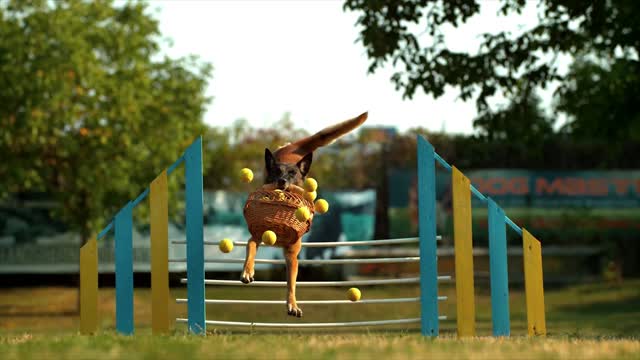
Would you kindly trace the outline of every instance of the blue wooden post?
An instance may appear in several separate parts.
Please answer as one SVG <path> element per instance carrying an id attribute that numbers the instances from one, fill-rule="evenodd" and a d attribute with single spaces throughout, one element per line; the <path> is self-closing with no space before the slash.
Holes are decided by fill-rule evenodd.
<path id="1" fill-rule="evenodd" d="M 132 214 L 133 204 L 130 202 L 120 210 L 115 218 L 115 267 L 116 289 L 116 330 L 120 333 L 130 335 L 134 333 L 133 302 L 133 258 L 132 254 L 133 250 L 132 237 Z"/>
<path id="2" fill-rule="evenodd" d="M 490 261 L 490 277 L 493 331 L 494 336 L 510 336 L 509 301 L 508 276 L 506 233 L 506 225 L 504 212 L 492 199 L 488 198 L 489 249 Z"/>
<path id="3" fill-rule="evenodd" d="M 187 268 L 188 318 L 188 327 L 191 332 L 204 335 L 206 331 L 206 319 L 204 273 L 203 215 L 203 185 L 202 162 L 202 141 L 200 137 L 185 151 L 186 184 L 186 226 L 187 248 Z"/>
<path id="4" fill-rule="evenodd" d="M 419 225 L 420 273 L 421 327 L 422 336 L 437 336 L 439 332 L 437 267 L 436 210 L 436 201 L 435 154 L 433 146 L 422 137 L 418 135 L 417 139 L 418 145 L 418 191 Z"/>

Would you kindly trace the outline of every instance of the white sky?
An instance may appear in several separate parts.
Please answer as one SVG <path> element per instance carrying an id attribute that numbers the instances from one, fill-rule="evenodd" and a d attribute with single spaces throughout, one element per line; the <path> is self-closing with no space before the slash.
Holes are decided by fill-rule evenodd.
<path id="1" fill-rule="evenodd" d="M 359 33 L 355 25 L 357 14 L 342 11 L 343 1 L 206 1 L 150 0 L 150 7 L 159 20 L 162 35 L 173 40 L 173 46 L 166 51 L 172 57 L 194 54 L 211 63 L 214 69 L 208 92 L 214 98 L 204 119 L 209 125 L 225 126 L 240 118 L 246 118 L 253 126 L 268 126 L 287 112 L 300 127 L 312 132 L 331 124 L 369 111 L 368 125 L 395 125 L 400 131 L 420 125 L 432 131 L 444 130 L 456 133 L 473 133 L 472 121 L 476 113 L 474 102 L 457 100 L 457 90 L 451 90 L 437 100 L 420 92 L 411 100 L 402 100 L 401 92 L 396 91 L 390 79 L 392 72 L 390 67 L 371 75 L 367 74 L 368 61 L 363 45 L 355 42 Z M 517 32 L 520 25 L 529 27 L 537 22 L 535 3 L 531 3 L 523 15 L 506 19 L 496 17 L 499 1 L 487 0 L 482 4 L 482 12 L 462 28 L 447 30 L 446 38 L 451 49 L 477 50 L 480 33 L 507 29 Z"/>

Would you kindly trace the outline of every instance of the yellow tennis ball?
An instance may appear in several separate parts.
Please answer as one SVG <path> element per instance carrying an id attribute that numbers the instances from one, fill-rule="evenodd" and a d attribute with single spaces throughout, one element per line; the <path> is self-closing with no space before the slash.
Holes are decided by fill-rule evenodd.
<path id="1" fill-rule="evenodd" d="M 327 201 L 323 199 L 320 199 L 315 202 L 315 211 L 320 214 L 322 214 L 326 213 L 329 209 L 329 205 Z"/>
<path id="2" fill-rule="evenodd" d="M 264 232 L 262 236 L 262 242 L 267 245 L 274 245 L 276 242 L 277 238 L 276 234 L 272 231 L 270 230 L 268 230 Z"/>
<path id="3" fill-rule="evenodd" d="M 309 209 L 306 207 L 299 207 L 295 212 L 295 216 L 298 221 L 303 222 L 308 221 L 311 215 Z"/>
<path id="4" fill-rule="evenodd" d="M 361 299 L 361 293 L 359 289 L 357 288 L 350 288 L 347 295 L 348 299 L 353 302 L 358 301 Z"/>
<path id="5" fill-rule="evenodd" d="M 279 199 L 277 200 L 284 201 L 285 199 L 285 195 L 283 191 L 279 189 L 276 189 L 275 191 L 277 195 L 275 196 Z"/>
<path id="6" fill-rule="evenodd" d="M 305 192 L 303 196 L 304 196 L 305 199 L 311 202 L 312 202 L 316 199 L 317 195 L 317 192 L 315 191 L 311 191 L 313 192 Z"/>
<path id="7" fill-rule="evenodd" d="M 303 186 L 306 191 L 309 192 L 315 192 L 317 189 L 318 185 L 317 181 L 313 178 L 307 178 L 304 182 Z"/>
<path id="8" fill-rule="evenodd" d="M 242 182 L 248 183 L 252 182 L 254 176 L 252 170 L 251 170 L 247 168 L 243 168 L 240 173 L 240 177 Z"/>
<path id="9" fill-rule="evenodd" d="M 232 250 L 234 246 L 232 241 L 229 239 L 226 238 L 221 241 L 220 240 L 219 246 L 220 250 L 224 253 L 228 253 Z"/>

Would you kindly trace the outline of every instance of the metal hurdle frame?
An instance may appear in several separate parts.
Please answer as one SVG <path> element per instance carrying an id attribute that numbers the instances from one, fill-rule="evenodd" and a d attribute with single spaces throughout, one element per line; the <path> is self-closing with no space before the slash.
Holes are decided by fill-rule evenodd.
<path id="1" fill-rule="evenodd" d="M 438 313 L 438 302 L 446 300 L 445 296 L 438 296 L 438 282 L 451 280 L 450 276 L 438 275 L 437 262 L 436 207 L 435 162 L 452 173 L 456 286 L 457 330 L 459 337 L 475 336 L 475 323 L 471 215 L 471 193 L 487 204 L 489 211 L 490 265 L 493 336 L 510 336 L 506 238 L 506 223 L 523 237 L 525 284 L 529 336 L 546 334 L 540 242 L 524 229 L 517 226 L 493 200 L 482 195 L 458 169 L 448 164 L 423 137 L 417 136 L 418 168 L 419 237 L 412 238 L 320 243 L 303 243 L 302 247 L 363 246 L 418 243 L 420 256 L 387 258 L 300 260 L 298 264 L 335 264 L 419 262 L 420 276 L 412 278 L 344 281 L 298 282 L 298 287 L 325 286 L 363 286 L 416 283 L 420 285 L 420 296 L 409 298 L 367 299 L 355 303 L 345 300 L 302 300 L 299 304 L 363 304 L 420 302 L 420 318 L 328 323 L 261 323 L 206 320 L 206 304 L 285 304 L 279 300 L 237 300 L 205 299 L 205 285 L 220 285 L 262 287 L 285 287 L 285 281 L 259 281 L 246 285 L 236 281 L 204 279 L 204 263 L 243 263 L 244 259 L 204 260 L 204 245 L 218 246 L 218 242 L 204 241 L 202 217 L 203 209 L 202 160 L 202 138 L 197 139 L 178 160 L 152 182 L 150 187 L 133 201 L 124 206 L 104 230 L 81 248 L 81 333 L 94 333 L 97 329 L 97 241 L 114 227 L 116 247 L 116 330 L 124 334 L 133 334 L 133 309 L 132 208 L 149 195 L 151 204 L 151 224 L 152 326 L 154 333 L 169 331 L 169 310 L 168 267 L 169 262 L 187 262 L 187 277 L 180 280 L 187 285 L 187 298 L 175 301 L 188 304 L 188 317 L 175 320 L 187 324 L 190 332 L 205 335 L 206 325 L 229 326 L 296 328 L 343 327 L 420 323 L 422 336 L 439 336 L 439 322 L 448 318 Z M 168 259 L 168 232 L 167 176 L 184 161 L 186 170 L 186 209 L 187 241 L 172 241 L 173 244 L 187 244 L 187 258 Z M 257 264 L 285 264 L 284 260 L 256 259 Z M 240 247 L 247 242 L 236 242 Z"/>
<path id="2" fill-rule="evenodd" d="M 375 326 L 401 324 L 420 323 L 421 318 L 404 318 L 383 320 L 321 323 L 271 323 L 206 320 L 207 325 L 245 327 L 258 328 L 321 328 Z M 297 287 L 358 286 L 366 286 L 400 284 L 417 284 L 421 282 L 421 277 L 413 277 L 409 278 L 370 280 L 297 282 Z M 421 240 L 416 236 L 415 238 L 390 239 L 366 241 L 334 242 L 304 242 L 301 247 L 367 246 L 417 243 Z M 299 264 L 340 264 L 363 263 L 387 263 L 420 262 L 420 257 L 398 257 L 394 258 L 308 260 L 299 260 Z M 354 302 L 347 300 L 301 300 L 296 303 L 301 304 L 371 304 L 421 302 L 419 297 L 402 298 L 367 299 Z M 239 281 L 204 279 L 205 285 L 257 287 L 286 287 L 286 281 L 256 281 L 249 284 L 244 284 Z M 285 305 L 285 300 L 248 300 L 226 299 L 205 299 L 205 304 L 224 304 Z M 217 259 L 204 261 L 215 263 L 243 263 L 245 259 Z M 282 260 L 255 259 L 257 264 L 264 263 L 282 265 L 286 263 Z M 451 280 L 450 276 L 437 276 L 437 281 L 444 281 Z M 205 245 L 218 246 L 220 242 L 204 241 Z M 442 301 L 447 300 L 447 296 L 438 296 L 435 301 Z M 188 322 L 187 318 L 177 318 L 176 322 L 183 323 Z M 179 299 L 176 303 L 188 303 L 188 299 Z M 171 259 L 175 262 L 185 262 L 187 259 Z M 187 242 L 178 240 L 171 244 L 183 244 Z M 182 278 L 181 283 L 189 283 L 188 278 Z M 439 315 L 438 320 L 445 320 L 447 316 Z M 237 246 L 246 245 L 246 242 L 237 242 Z"/>

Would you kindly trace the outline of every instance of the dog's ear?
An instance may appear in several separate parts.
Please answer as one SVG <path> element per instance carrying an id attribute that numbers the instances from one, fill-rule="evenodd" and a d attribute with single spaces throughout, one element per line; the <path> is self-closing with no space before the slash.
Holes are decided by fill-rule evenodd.
<path id="1" fill-rule="evenodd" d="M 300 171 L 303 177 L 305 177 L 308 173 L 310 169 L 312 161 L 312 157 L 313 153 L 310 153 L 306 155 L 296 164 Z"/>
<path id="2" fill-rule="evenodd" d="M 267 170 L 268 171 L 274 167 L 276 163 L 275 158 L 268 148 L 265 148 L 265 167 Z"/>

